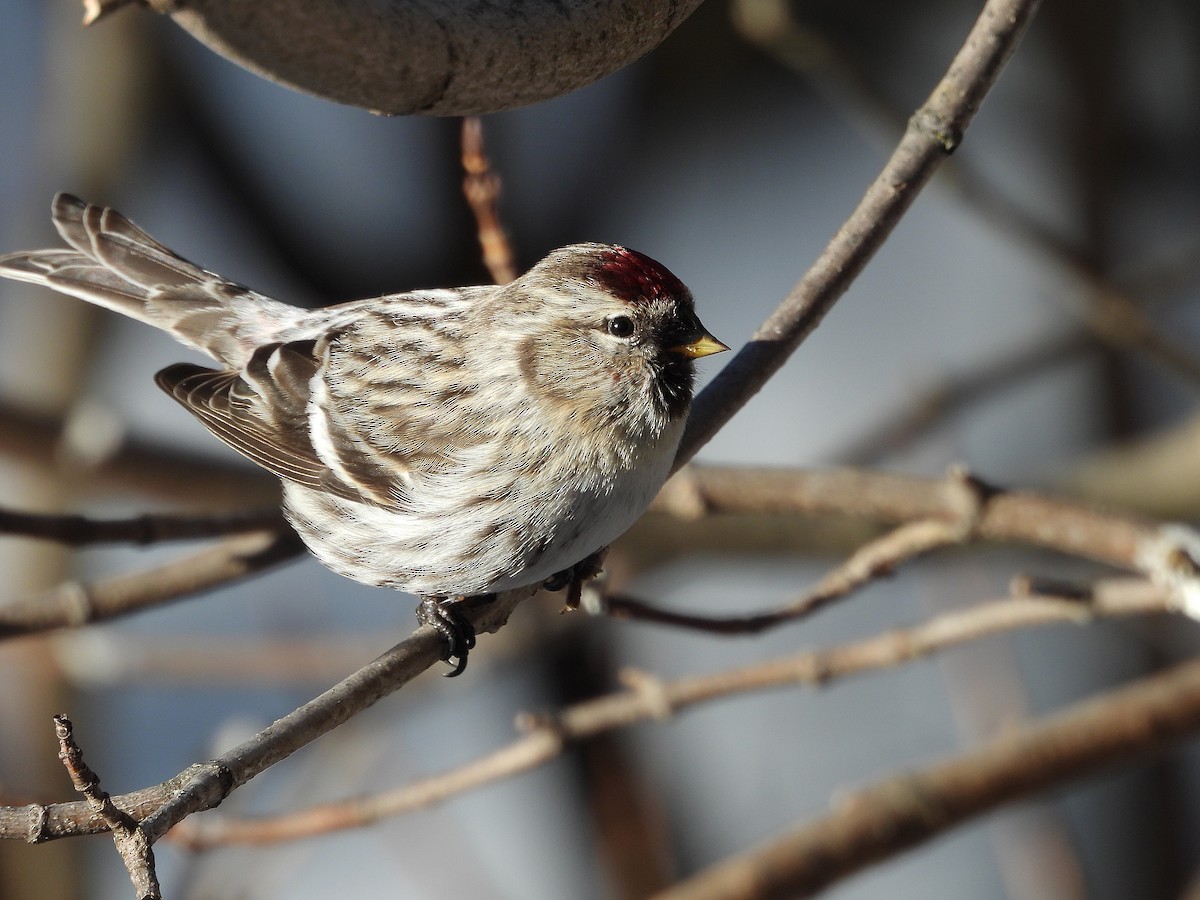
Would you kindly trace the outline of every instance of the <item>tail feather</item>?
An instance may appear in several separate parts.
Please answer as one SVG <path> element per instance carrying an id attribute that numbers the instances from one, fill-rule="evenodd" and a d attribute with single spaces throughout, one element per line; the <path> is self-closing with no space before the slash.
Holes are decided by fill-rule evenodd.
<path id="1" fill-rule="evenodd" d="M 138 227 L 115 209 L 87 204 L 70 194 L 58 193 L 52 204 L 52 219 L 59 233 L 72 247 L 133 283 L 146 288 L 182 287 L 216 277 L 179 256 Z"/>
<path id="2" fill-rule="evenodd" d="M 0 256 L 0 276 L 46 286 L 166 330 L 184 344 L 216 358 L 230 367 L 240 368 L 259 345 L 274 342 L 281 331 L 293 332 L 306 315 L 304 311 L 260 295 L 190 263 L 148 235 L 116 210 L 89 204 L 62 192 L 53 199 L 52 217 L 59 234 L 72 248 L 21 252 Z"/>

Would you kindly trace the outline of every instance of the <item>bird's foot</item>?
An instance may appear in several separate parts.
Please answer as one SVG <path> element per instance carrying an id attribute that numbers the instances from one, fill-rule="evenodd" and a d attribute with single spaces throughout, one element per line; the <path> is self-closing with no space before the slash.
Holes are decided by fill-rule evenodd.
<path id="1" fill-rule="evenodd" d="M 545 581 L 542 586 L 546 591 L 556 591 L 568 588 L 565 606 L 568 611 L 578 609 L 584 584 L 601 574 L 608 548 L 604 547 L 569 568 L 558 573 Z"/>
<path id="2" fill-rule="evenodd" d="M 465 598 L 459 597 L 431 596 L 422 599 L 416 609 L 416 617 L 421 624 L 433 627 L 446 640 L 447 650 L 442 659 L 454 667 L 452 671 L 445 673 L 445 677 L 456 677 L 466 669 L 469 652 L 476 645 L 476 636 L 474 626 L 459 612 L 458 605 Z"/>

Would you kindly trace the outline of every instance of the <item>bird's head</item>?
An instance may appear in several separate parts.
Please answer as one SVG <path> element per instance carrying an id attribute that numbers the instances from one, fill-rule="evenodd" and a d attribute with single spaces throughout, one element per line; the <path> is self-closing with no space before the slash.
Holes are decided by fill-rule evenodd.
<path id="1" fill-rule="evenodd" d="M 591 414 L 643 428 L 656 428 L 686 414 L 692 396 L 695 359 L 729 349 L 707 331 L 696 315 L 692 293 L 664 266 L 639 252 L 615 245 L 577 243 L 554 251 L 504 290 L 526 332 L 519 342 L 520 364 L 532 392 Z"/>

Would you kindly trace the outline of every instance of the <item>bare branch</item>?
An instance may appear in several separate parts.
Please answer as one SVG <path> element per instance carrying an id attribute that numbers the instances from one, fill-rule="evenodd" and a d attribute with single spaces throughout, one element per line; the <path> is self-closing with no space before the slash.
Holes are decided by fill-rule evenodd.
<path id="1" fill-rule="evenodd" d="M 501 187 L 500 178 L 492 169 L 484 147 L 482 121 L 476 117 L 466 117 L 462 123 L 462 164 L 465 174 L 463 185 L 464 194 L 475 218 L 484 262 L 496 284 L 507 284 L 518 277 L 510 242 L 499 217 L 497 205 Z"/>
<path id="2" fill-rule="evenodd" d="M 1016 46 L 1038 5 L 1037 0 L 989 0 L 962 47 L 924 105 L 910 118 L 906 132 L 887 164 L 813 266 L 753 336 L 751 340 L 699 395 L 675 463 L 677 468 L 686 463 L 748 401 L 785 362 L 842 295 L 872 257 L 942 161 L 958 146 L 976 111 Z"/>
<path id="3" fill-rule="evenodd" d="M 1083 324 L 1097 338 L 1111 346 L 1140 353 L 1179 376 L 1193 382 L 1200 381 L 1200 358 L 1154 325 L 1134 298 L 1103 275 L 1083 251 L 1036 219 L 959 159 L 949 165 L 945 182 L 983 218 L 1052 263 L 1084 288 Z M 742 0 L 736 6 L 734 18 L 744 36 L 774 56 L 782 64 L 795 70 L 831 95 L 861 121 L 869 121 L 873 131 L 889 130 L 903 121 L 901 115 L 877 90 L 863 79 L 838 45 L 792 18 L 786 5 L 773 5 L 770 20 L 754 15 L 753 0 Z M 1195 253 L 1185 256 L 1194 266 Z M 1013 375 L 1026 373 L 1010 368 Z"/>
<path id="4" fill-rule="evenodd" d="M 82 752 L 73 736 L 73 725 L 65 715 L 56 715 L 54 719 L 56 735 L 59 743 L 59 755 L 76 791 L 84 795 L 89 809 L 103 821 L 107 826 L 140 900 L 161 900 L 162 895 L 156 875 L 152 845 L 136 822 L 112 802 L 109 794 L 101 789 L 99 778 L 84 762 Z"/>
<path id="5" fill-rule="evenodd" d="M 1142 580 L 1114 579 L 1097 583 L 1085 596 L 1030 596 L 1024 587 L 1020 596 L 979 604 L 934 617 L 922 625 L 896 630 L 867 639 L 728 671 L 664 682 L 644 673 L 625 673 L 628 690 L 571 706 L 552 716 L 524 716 L 520 723 L 528 733 L 515 742 L 473 762 L 385 793 L 326 804 L 278 816 L 240 819 L 226 817 L 191 820 L 174 830 L 170 838 L 198 851 L 232 843 L 269 843 L 361 826 L 426 807 L 488 783 L 528 771 L 560 755 L 569 744 L 645 721 L 662 721 L 693 706 L 749 692 L 797 685 L 824 686 L 834 679 L 892 667 L 995 634 L 1056 623 L 1081 623 L 1101 618 L 1169 613 L 1175 600 L 1169 593 Z"/>
<path id="6" fill-rule="evenodd" d="M 278 720 L 257 735 L 213 760 L 192 766 L 166 782 L 112 798 L 117 807 L 139 822 L 151 845 L 189 814 L 216 806 L 236 788 L 400 688 L 441 659 L 445 649 L 444 639 L 431 626 L 420 626 L 412 635 L 327 691 Z M 34 843 L 108 830 L 107 823 L 84 803 L 63 803 L 50 805 L 0 808 L 0 838 L 21 839 Z M 479 633 L 497 631 L 517 606 L 538 592 L 535 586 L 498 594 L 494 599 L 472 598 L 460 610 Z"/>
<path id="7" fill-rule="evenodd" d="M 125 615 L 173 600 L 185 598 L 244 578 L 300 555 L 304 549 L 295 533 L 288 530 L 249 533 L 161 566 L 87 585 L 71 581 L 42 594 L 0 606 L 0 640 L 67 627 L 76 627 Z"/>
<path id="8" fill-rule="evenodd" d="M 614 618 L 653 622 L 724 635 L 755 633 L 810 615 L 881 577 L 891 574 L 899 565 L 940 548 L 963 543 L 970 538 L 970 531 L 959 524 L 938 519 L 923 519 L 903 524 L 877 539 L 862 546 L 841 564 L 829 572 L 818 584 L 795 600 L 778 609 L 738 616 L 706 616 L 662 610 L 629 597 L 616 594 L 602 597 L 597 604 L 599 611 Z"/>
<path id="9" fill-rule="evenodd" d="M 262 530 L 284 531 L 287 527 L 278 508 L 211 514 L 145 514 L 125 519 L 100 520 L 77 515 L 63 515 L 20 512 L 0 508 L 0 534 L 49 540 L 71 546 L 82 546 L 103 543 L 129 543 L 143 545 L 168 541 L 215 537 Z"/>
<path id="10" fill-rule="evenodd" d="M 758 469 L 691 465 L 669 481 L 650 509 L 687 518 L 724 513 L 787 513 L 814 516 L 846 516 L 893 524 L 923 520 L 961 521 L 963 511 L 961 490 L 954 478 L 946 480 L 851 469 L 809 471 Z M 1161 557 L 1160 543 L 1173 540 L 1188 544 L 1194 534 L 1190 530 L 1104 512 L 1065 500 L 1025 491 L 1007 491 L 990 487 L 974 519 L 971 536 L 975 540 L 1036 546 L 1130 570 L 1150 572 L 1148 559 Z"/>
<path id="11" fill-rule="evenodd" d="M 843 799 L 829 814 L 759 848 L 720 863 L 657 896 L 659 900 L 753 900 L 808 896 L 855 872 L 926 841 L 967 820 L 1040 791 L 1077 781 L 1104 769 L 1165 751 L 1200 730 L 1200 661 L 1192 661 L 1084 702 L 943 763 L 880 782 Z"/>

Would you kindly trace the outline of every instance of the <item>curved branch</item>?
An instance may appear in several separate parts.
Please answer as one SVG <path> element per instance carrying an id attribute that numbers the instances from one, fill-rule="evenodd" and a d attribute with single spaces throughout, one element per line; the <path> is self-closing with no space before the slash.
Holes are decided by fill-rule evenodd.
<path id="1" fill-rule="evenodd" d="M 254 532 L 224 541 L 215 546 L 157 567 L 87 585 L 76 582 L 68 582 L 45 593 L 0 606 L 0 640 L 67 627 L 76 627 L 125 615 L 172 600 L 184 598 L 243 578 L 300 555 L 305 550 L 298 537 L 290 529 L 285 531 Z"/>
<path id="2" fill-rule="evenodd" d="M 127 543 L 144 545 L 159 542 L 221 536 L 263 530 L 284 531 L 287 527 L 279 509 L 247 510 L 221 513 L 167 514 L 144 514 L 122 519 L 95 519 L 75 514 L 49 514 L 22 512 L 0 508 L 0 535 L 4 535 L 49 540 L 70 546 L 83 546 L 104 543 Z"/>
<path id="3" fill-rule="evenodd" d="M 978 509 L 965 503 L 960 476 L 938 479 L 853 469 L 833 469 L 806 471 L 689 465 L 670 480 L 651 506 L 651 511 L 691 518 L 705 515 L 736 513 L 786 513 L 816 516 L 848 516 L 885 524 L 938 520 L 965 526 L 965 537 L 976 540 L 1041 547 L 1158 577 L 1171 554 L 1164 545 L 1174 542 L 1179 573 L 1185 574 L 1194 567 L 1187 559 L 1200 557 L 1191 545 L 1200 543 L 1200 535 L 1186 528 L 1108 513 L 1064 499 L 1021 490 L 1004 490 L 985 485 Z"/>
<path id="4" fill-rule="evenodd" d="M 400 688 L 440 660 L 445 648 L 444 638 L 430 626 L 420 626 L 412 635 L 327 691 L 277 721 L 252 738 L 209 762 L 196 764 L 161 784 L 111 798 L 116 807 L 137 820 L 151 844 L 189 814 L 216 806 L 237 787 Z M 81 801 L 56 804 L 0 808 L 0 838 L 23 839 L 32 843 L 109 830 L 106 821 Z M 538 593 L 538 586 L 506 592 L 489 601 L 471 603 L 459 609 L 479 632 L 496 632 L 518 604 Z"/>
<path id="5" fill-rule="evenodd" d="M 1056 623 L 1079 623 L 1101 618 L 1162 614 L 1169 611 L 1173 602 L 1167 593 L 1141 580 L 1115 579 L 1096 584 L 1085 597 L 1023 596 L 981 603 L 939 615 L 917 626 L 890 631 L 871 638 L 713 674 L 660 681 L 648 675 L 625 673 L 628 690 L 575 704 L 554 715 L 523 717 L 527 734 L 508 745 L 464 765 L 383 793 L 324 804 L 276 816 L 211 818 L 188 821 L 171 832 L 170 839 L 197 851 L 231 844 L 272 843 L 366 825 L 437 804 L 457 794 L 533 769 L 561 755 L 567 746 L 644 721 L 662 721 L 697 705 L 750 692 L 799 685 L 824 686 L 834 679 L 885 669 L 996 634 Z"/>
<path id="6" fill-rule="evenodd" d="M 881 782 L 843 798 L 829 814 L 759 848 L 720 863 L 657 896 L 657 900 L 754 900 L 809 896 L 851 874 L 923 842 L 974 817 L 1043 790 L 1073 782 L 1109 767 L 1164 751 L 1200 731 L 1200 661 L 1192 661 L 1084 702 L 945 762 Z"/>

